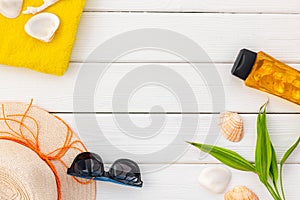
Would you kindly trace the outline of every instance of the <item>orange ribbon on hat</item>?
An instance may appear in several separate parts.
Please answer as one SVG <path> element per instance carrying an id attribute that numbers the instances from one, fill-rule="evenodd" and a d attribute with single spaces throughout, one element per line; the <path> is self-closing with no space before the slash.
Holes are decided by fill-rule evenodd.
<path id="1" fill-rule="evenodd" d="M 74 133 L 71 129 L 63 120 L 56 116 L 55 117 L 59 120 L 65 125 L 67 129 L 66 138 L 62 147 L 58 148 L 51 152 L 46 154 L 40 150 L 39 141 L 39 125 L 36 119 L 28 115 L 28 113 L 32 105 L 33 100 L 32 100 L 23 114 L 17 114 L 5 115 L 4 103 L 2 106 L 2 112 L 3 118 L 0 118 L 0 121 L 3 121 L 10 131 L 11 132 L 5 131 L 6 132 L 0 131 L 0 139 L 13 141 L 18 143 L 29 148 L 35 152 L 36 152 L 39 157 L 51 168 L 55 177 L 56 181 L 58 196 L 57 200 L 61 200 L 61 185 L 58 173 L 52 161 L 59 161 L 67 170 L 68 166 L 62 159 L 65 154 L 71 149 L 75 149 L 80 152 L 87 151 L 87 150 L 82 141 L 78 140 L 73 140 Z M 24 122 L 25 118 L 31 119 L 34 123 L 36 127 L 36 133 L 29 128 Z M 88 184 L 93 182 L 94 180 L 82 181 L 75 177 L 72 177 L 75 181 L 81 184 Z M 23 133 L 23 129 L 27 129 L 34 139 L 34 141 L 26 137 Z M 8 122 L 11 122 L 19 124 L 19 131 L 14 130 L 9 124 Z M 79 143 L 82 148 L 82 150 L 74 145 Z M 21 117 L 21 120 L 18 120 L 10 117 Z"/>

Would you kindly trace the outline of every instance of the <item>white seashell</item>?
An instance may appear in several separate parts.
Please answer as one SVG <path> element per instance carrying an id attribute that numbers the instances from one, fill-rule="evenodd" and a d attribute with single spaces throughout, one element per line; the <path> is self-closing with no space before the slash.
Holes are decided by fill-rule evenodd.
<path id="1" fill-rule="evenodd" d="M 228 169 L 223 167 L 218 166 L 216 167 L 209 167 L 204 169 L 200 174 L 198 180 L 201 186 L 202 186 L 210 191 L 214 193 L 222 193 L 227 187 L 231 179 L 231 173 Z"/>
<path id="2" fill-rule="evenodd" d="M 43 13 L 33 16 L 25 25 L 25 32 L 30 36 L 44 42 L 49 42 L 53 39 L 54 35 L 57 30 L 59 26 L 60 22 L 59 18 L 55 15 L 51 13 Z"/>
<path id="3" fill-rule="evenodd" d="M 41 6 L 37 7 L 27 7 L 27 10 L 26 10 L 21 13 L 26 14 L 35 14 L 41 12 L 47 8 L 58 2 L 60 0 L 44 0 L 44 2 Z"/>
<path id="4" fill-rule="evenodd" d="M 0 0 L 0 13 L 4 16 L 8 18 L 15 18 L 19 16 L 23 5 L 23 0 Z"/>
<path id="5" fill-rule="evenodd" d="M 238 186 L 236 187 L 235 187 L 231 190 L 227 192 L 224 196 L 224 200 L 259 200 L 258 196 L 252 191 L 246 187 L 244 186 Z"/>
<path id="6" fill-rule="evenodd" d="M 238 113 L 232 112 L 225 112 L 221 114 L 221 122 L 220 120 L 221 131 L 224 137 L 230 141 L 235 142 L 239 142 L 243 138 L 244 132 L 244 126 L 243 121 L 241 117 Z"/>

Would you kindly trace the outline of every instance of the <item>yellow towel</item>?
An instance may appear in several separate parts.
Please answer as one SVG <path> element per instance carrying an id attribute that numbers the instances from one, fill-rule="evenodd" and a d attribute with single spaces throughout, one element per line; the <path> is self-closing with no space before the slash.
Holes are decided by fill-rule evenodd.
<path id="1" fill-rule="evenodd" d="M 8 19 L 0 14 L 0 64 L 29 68 L 37 71 L 57 75 L 63 75 L 68 67 L 71 53 L 76 34 L 77 27 L 85 4 L 85 0 L 61 0 L 42 12 L 49 12 L 57 15 L 61 21 L 60 26 L 55 35 L 53 40 L 49 43 L 42 42 L 27 35 L 24 30 L 24 26 L 26 23 L 33 15 L 27 15 L 21 14 L 17 19 Z M 29 6 L 39 6 L 43 4 L 43 0 L 24 0 L 23 11 Z"/>

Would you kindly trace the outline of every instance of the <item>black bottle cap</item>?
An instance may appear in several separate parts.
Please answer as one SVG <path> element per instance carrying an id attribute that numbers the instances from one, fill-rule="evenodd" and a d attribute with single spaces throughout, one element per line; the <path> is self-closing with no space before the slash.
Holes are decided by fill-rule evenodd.
<path id="1" fill-rule="evenodd" d="M 237 58 L 236 58 L 235 62 L 231 71 L 232 74 L 244 80 L 246 80 L 246 79 L 250 73 L 255 62 L 257 53 L 251 51 L 246 49 L 242 49 L 239 53 Z"/>

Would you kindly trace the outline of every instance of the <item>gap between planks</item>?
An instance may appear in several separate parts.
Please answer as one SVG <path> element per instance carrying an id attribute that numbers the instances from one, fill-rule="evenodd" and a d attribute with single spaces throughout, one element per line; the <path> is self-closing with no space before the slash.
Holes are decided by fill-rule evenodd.
<path id="1" fill-rule="evenodd" d="M 271 15 L 275 14 L 282 15 L 299 15 L 300 13 L 294 12 L 296 13 L 272 12 L 216 12 L 208 12 L 202 11 L 204 12 L 198 11 L 140 11 L 136 10 L 130 11 L 116 11 L 110 10 L 112 11 L 102 10 L 95 10 L 97 11 L 89 10 L 85 10 L 84 13 L 147 13 L 152 14 L 150 13 L 157 14 L 164 14 L 162 13 L 171 14 L 239 14 L 244 15 L 242 14 L 257 15 Z"/>
<path id="2" fill-rule="evenodd" d="M 109 115 L 113 114 L 124 115 L 128 114 L 133 115 L 138 115 L 142 114 L 142 115 L 146 114 L 161 115 L 189 115 L 193 114 L 198 115 L 206 115 L 210 114 L 212 115 L 221 114 L 221 112 L 144 112 L 140 111 L 142 112 L 50 112 L 48 113 L 55 114 L 92 114 Z M 274 115 L 285 114 L 289 115 L 296 114 L 300 114 L 300 112 L 267 112 L 268 115 Z M 236 113 L 243 114 L 256 115 L 259 113 L 257 112 L 238 112 Z"/>
<path id="3" fill-rule="evenodd" d="M 229 0 L 225 1 L 217 0 L 162 0 L 159 1 L 151 0 L 104 0 L 100 1 L 96 0 L 88 0 L 86 3 L 85 10 L 88 11 L 138 11 L 142 12 L 146 11 L 155 12 L 225 12 L 232 13 L 236 12 L 243 13 L 298 13 L 300 12 L 299 5 L 300 5 L 298 0 L 288 0 L 283 3 L 279 0 L 271 0 L 259 1 L 261 0 L 243 1 Z"/>

